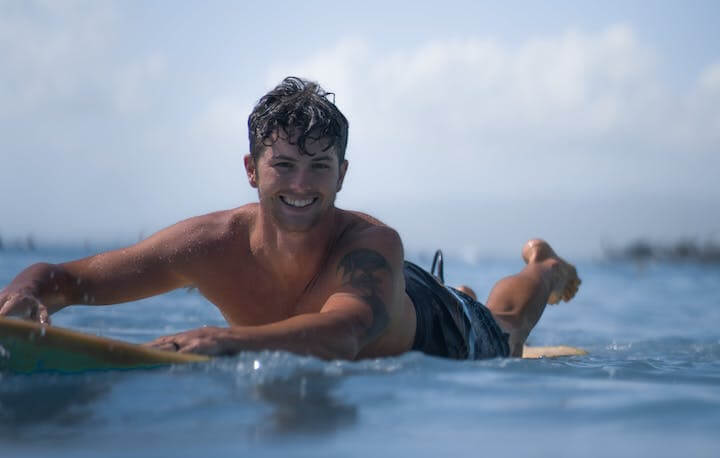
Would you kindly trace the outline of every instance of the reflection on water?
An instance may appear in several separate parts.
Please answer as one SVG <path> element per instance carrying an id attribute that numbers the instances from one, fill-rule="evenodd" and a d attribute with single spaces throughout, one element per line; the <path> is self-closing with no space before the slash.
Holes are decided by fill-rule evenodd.
<path id="1" fill-rule="evenodd" d="M 572 345 L 587 349 L 591 354 L 581 358 L 536 361 L 504 360 L 461 362 L 410 354 L 395 358 L 349 363 L 329 362 L 277 352 L 252 352 L 195 365 L 116 373 L 100 372 L 69 376 L 42 374 L 19 376 L 0 373 L 0 457 L 57 456 L 64 458 L 134 456 L 182 457 L 215 456 L 276 456 L 469 455 L 477 452 L 535 456 L 605 456 L 609 454 L 653 456 L 717 456 L 719 443 L 715 425 L 720 424 L 720 333 L 720 271 L 714 266 L 649 264 L 640 273 L 632 263 L 603 262 L 580 265 L 585 282 L 575 302 L 549 310 L 531 336 L 536 345 Z M 56 324 L 122 339 L 141 340 L 223 320 L 199 295 L 177 291 L 167 295 L 117 307 L 66 309 L 56 315 Z M 458 283 L 468 283 L 488 292 L 493 281 L 517 266 L 499 261 L 464 267 L 448 261 L 446 275 Z M 9 252 L 7 242 L 0 264 L 0 285 L 33 261 L 28 254 Z M 523 430 L 528 440 L 513 440 L 513 431 Z"/>
<path id="2" fill-rule="evenodd" d="M 297 370 L 288 377 L 280 379 L 265 381 L 254 386 L 253 394 L 272 405 L 273 411 L 267 420 L 270 428 L 270 433 L 281 434 L 319 434 L 331 432 L 355 424 L 357 420 L 357 406 L 347 404 L 332 396 L 332 391 L 339 385 L 341 378 L 329 376 L 319 371 Z"/>
<path id="3" fill-rule="evenodd" d="M 97 378 L 82 376 L 44 375 L 37 374 L 32 376 L 20 375 L 14 376 L 10 375 L 0 376 L 0 438 L 20 440 L 36 426 L 48 426 L 72 429 L 74 427 L 89 423 L 93 415 L 92 403 L 110 392 L 111 385 Z"/>

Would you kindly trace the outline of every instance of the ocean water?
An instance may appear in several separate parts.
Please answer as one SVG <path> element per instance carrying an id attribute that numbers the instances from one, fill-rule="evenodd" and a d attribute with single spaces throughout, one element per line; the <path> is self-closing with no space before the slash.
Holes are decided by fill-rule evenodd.
<path id="1" fill-rule="evenodd" d="M 421 456 L 588 456 L 719 457 L 720 448 L 720 267 L 707 265 L 674 265 L 586 261 L 576 263 L 584 283 L 574 302 L 549 308 L 529 340 L 536 345 L 572 345 L 588 349 L 588 356 L 538 360 L 500 359 L 481 361 L 452 361 L 411 353 L 400 357 L 356 362 L 330 362 L 278 352 L 247 353 L 200 364 L 146 370 L 97 372 L 73 375 L 53 374 L 17 375 L 0 373 L 0 456 L 108 457 L 129 455 L 167 457 L 202 456 L 305 456 L 310 457 Z M 90 333 L 137 342 L 204 325 L 223 325 L 221 315 L 197 293 L 181 290 L 139 302 L 108 307 L 73 307 L 56 314 L 53 323 Z M 446 257 L 445 276 L 449 284 L 469 283 L 484 299 L 495 280 L 521 269 L 521 260 L 478 261 L 472 264 Z M 56 262 L 84 254 L 81 250 L 50 248 L 34 252 L 0 251 L 0 285 L 6 285 L 19 270 L 38 259 Z M 429 267 L 429 257 L 418 255 L 410 258 Z"/>

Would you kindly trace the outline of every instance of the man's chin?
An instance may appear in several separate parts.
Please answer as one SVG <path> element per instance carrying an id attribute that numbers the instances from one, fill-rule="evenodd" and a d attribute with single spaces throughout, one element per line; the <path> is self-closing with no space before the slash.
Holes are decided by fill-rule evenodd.
<path id="1" fill-rule="evenodd" d="M 317 228 L 321 223 L 332 211 L 333 207 L 320 206 L 320 202 L 315 202 L 310 206 L 313 208 L 302 209 L 301 210 L 289 208 L 283 203 L 278 206 L 273 206 L 272 213 L 274 222 L 278 229 L 290 233 L 304 233 L 311 232 Z"/>

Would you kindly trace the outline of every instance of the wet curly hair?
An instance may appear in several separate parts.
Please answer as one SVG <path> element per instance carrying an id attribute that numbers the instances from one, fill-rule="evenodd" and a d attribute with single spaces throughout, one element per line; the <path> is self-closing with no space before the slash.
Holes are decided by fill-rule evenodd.
<path id="1" fill-rule="evenodd" d="M 316 140 L 328 138 L 329 142 L 323 151 L 333 148 L 340 163 L 344 161 L 348 138 L 348 121 L 334 103 L 334 93 L 326 92 L 318 83 L 290 76 L 261 98 L 253 109 L 248 119 L 248 127 L 250 150 L 253 159 L 257 160 L 265 147 L 271 146 L 277 138 L 272 135 L 280 129 L 286 131 L 290 144 L 297 144 L 303 154 L 312 155 L 305 147 L 307 139 Z"/>

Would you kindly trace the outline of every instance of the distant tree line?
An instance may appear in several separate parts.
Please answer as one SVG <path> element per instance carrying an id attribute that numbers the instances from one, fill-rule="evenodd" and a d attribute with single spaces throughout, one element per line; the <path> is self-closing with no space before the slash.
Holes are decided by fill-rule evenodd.
<path id="1" fill-rule="evenodd" d="M 604 248 L 606 258 L 614 260 L 630 260 L 640 262 L 658 261 L 665 262 L 688 262 L 711 263 L 720 263 L 720 243 L 713 240 L 707 240 L 702 242 L 692 239 L 684 239 L 671 243 L 656 243 L 640 239 L 619 248 L 615 247 Z"/>
<path id="2" fill-rule="evenodd" d="M 1 234 L 0 237 L 0 251 L 7 249 L 19 250 L 26 251 L 35 251 L 37 247 L 34 237 L 32 235 L 28 235 L 24 238 L 16 239 L 9 243 L 5 243 L 5 242 Z"/>

